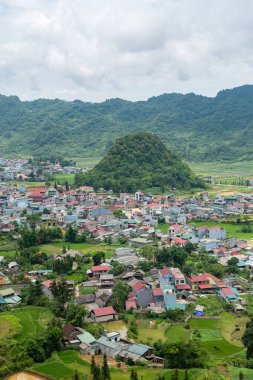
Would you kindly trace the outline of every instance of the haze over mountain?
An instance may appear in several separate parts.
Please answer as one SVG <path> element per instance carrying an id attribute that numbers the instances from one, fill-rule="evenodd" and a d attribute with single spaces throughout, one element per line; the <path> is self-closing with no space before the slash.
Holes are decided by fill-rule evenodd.
<path id="1" fill-rule="evenodd" d="M 99 188 L 111 189 L 115 192 L 133 192 L 139 189 L 158 188 L 165 190 L 166 188 L 189 189 L 196 187 L 204 188 L 205 184 L 203 180 L 194 175 L 187 164 L 183 163 L 177 155 L 168 149 L 158 136 L 145 132 L 139 132 L 126 135 L 117 139 L 106 155 L 90 172 L 83 174 L 81 173 L 76 175 L 75 182 L 77 186 L 84 185 L 88 185 L 93 186 L 96 190 Z"/>
<path id="2" fill-rule="evenodd" d="M 234 89 L 221 91 L 213 98 L 196 95 L 192 93 L 185 95 L 174 93 L 151 98 L 146 101 L 131 102 L 120 99 L 111 99 L 101 103 L 87 103 L 77 100 L 69 102 L 56 99 L 52 100 L 43 99 L 21 102 L 18 97 L 13 96 L 7 97 L 0 94 L 0 147 L 1 155 L 17 156 L 42 155 L 46 156 L 51 154 L 69 157 L 101 157 L 112 144 L 116 138 L 130 132 L 141 131 L 149 131 L 158 135 L 167 146 L 180 155 L 183 159 L 192 161 L 243 160 L 253 158 L 253 85 L 245 85 Z"/>

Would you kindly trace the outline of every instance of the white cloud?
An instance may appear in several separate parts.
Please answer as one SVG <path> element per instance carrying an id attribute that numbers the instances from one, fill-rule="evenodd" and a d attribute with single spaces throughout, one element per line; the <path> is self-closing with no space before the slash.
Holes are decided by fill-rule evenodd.
<path id="1" fill-rule="evenodd" d="M 165 92 L 192 92 L 213 95 L 222 88 L 228 88 L 251 82 L 253 77 L 253 2 L 249 0 L 239 2 L 226 0 L 60 0 L 0 0 L 0 92 L 4 94 L 16 94 L 23 98 L 29 99 L 41 97 L 73 99 L 78 98 L 89 101 L 99 101 L 112 97 L 121 97 L 127 99 L 142 99 Z"/>

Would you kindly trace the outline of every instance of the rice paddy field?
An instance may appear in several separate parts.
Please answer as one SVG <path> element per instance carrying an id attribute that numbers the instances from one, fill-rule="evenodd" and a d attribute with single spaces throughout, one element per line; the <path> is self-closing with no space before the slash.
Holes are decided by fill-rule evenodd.
<path id="1" fill-rule="evenodd" d="M 8 338 L 12 337 L 19 342 L 23 341 L 26 337 L 31 335 L 37 333 L 41 332 L 46 325 L 50 319 L 52 315 L 50 311 L 46 308 L 40 307 L 29 306 L 21 308 L 15 309 L 10 311 L 1 313 L 0 316 L 0 326 L 4 326 L 0 330 L 0 338 Z"/>

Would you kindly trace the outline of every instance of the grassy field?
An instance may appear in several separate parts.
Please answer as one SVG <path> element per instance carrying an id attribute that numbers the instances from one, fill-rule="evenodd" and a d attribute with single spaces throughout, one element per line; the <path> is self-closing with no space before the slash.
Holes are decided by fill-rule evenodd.
<path id="1" fill-rule="evenodd" d="M 248 318 L 245 316 L 240 316 L 234 315 L 230 313 L 225 312 L 220 314 L 221 332 L 222 337 L 232 344 L 237 346 L 239 347 L 243 347 L 243 345 L 241 341 L 242 336 L 243 336 Z M 236 326 L 238 326 L 239 330 L 236 329 Z"/>
<path id="2" fill-rule="evenodd" d="M 198 331 L 201 345 L 208 353 L 213 359 L 223 359 L 229 356 L 234 355 L 242 351 L 242 344 L 240 344 L 239 337 L 232 344 L 232 333 L 233 327 L 232 327 L 235 322 L 236 317 L 232 320 L 227 314 L 229 313 L 225 313 L 221 317 L 221 319 L 202 319 L 198 318 L 189 320 L 189 324 L 193 330 Z M 228 325 L 223 332 L 223 328 L 226 323 Z"/>
<path id="3" fill-rule="evenodd" d="M 224 163 L 218 162 L 214 162 L 192 163 L 188 163 L 190 167 L 194 172 L 195 174 L 200 175 L 207 176 L 211 176 L 218 179 L 221 178 L 223 179 L 228 178 L 236 178 L 243 177 L 248 178 L 253 176 L 253 161 L 243 161 L 241 162 Z"/>
<path id="4" fill-rule="evenodd" d="M 49 254 L 55 253 L 60 254 L 62 253 L 63 246 L 67 249 L 76 250 L 81 252 L 85 254 L 88 253 L 92 254 L 98 251 L 103 251 L 105 254 L 105 258 L 107 259 L 111 258 L 111 257 L 115 250 L 120 245 L 108 245 L 101 243 L 102 244 L 82 243 L 68 243 L 63 241 L 61 242 L 55 242 L 53 243 L 40 245 L 40 251 Z"/>
<path id="5" fill-rule="evenodd" d="M 0 315 L 0 341 L 4 339 L 8 338 L 8 339 L 16 336 L 21 331 L 22 327 L 21 323 L 19 319 L 11 315 Z"/>
<path id="6" fill-rule="evenodd" d="M 90 374 L 90 365 L 80 358 L 79 354 L 75 351 L 67 350 L 60 353 L 54 353 L 51 358 L 42 364 L 36 364 L 31 368 L 40 374 L 45 375 L 57 380 L 73 380 L 74 371 L 77 370 L 81 380 L 87 379 Z M 174 370 L 164 369 L 140 368 L 136 367 L 139 379 L 157 380 L 159 375 L 164 375 L 166 380 L 171 380 Z M 129 368 L 111 368 L 111 380 L 129 380 L 130 376 L 131 367 Z M 202 374 L 204 375 L 210 371 L 204 370 L 200 370 L 192 369 L 194 370 L 189 370 L 190 380 L 197 379 L 197 376 Z M 179 372 L 179 380 L 183 380 L 185 376 L 185 371 L 181 370 Z"/>
<path id="7" fill-rule="evenodd" d="M 14 309 L 10 312 L 5 312 L 0 315 L 5 317 L 9 320 L 13 320 L 13 317 L 19 321 L 20 325 L 19 333 L 14 339 L 20 342 L 24 340 L 28 336 L 32 335 L 32 334 L 41 332 L 49 320 L 51 316 L 51 312 L 47 309 L 42 307 L 27 306 L 27 307 L 16 309 Z"/>
<path id="8" fill-rule="evenodd" d="M 69 185 L 73 185 L 74 183 L 74 179 L 75 175 L 73 174 L 55 174 L 53 180 L 49 181 L 52 183 L 52 182 L 56 182 L 58 184 L 65 184 L 67 181 Z"/>

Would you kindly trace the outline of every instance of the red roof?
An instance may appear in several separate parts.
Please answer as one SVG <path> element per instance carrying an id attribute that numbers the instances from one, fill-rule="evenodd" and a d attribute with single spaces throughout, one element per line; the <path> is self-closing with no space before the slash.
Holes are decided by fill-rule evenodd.
<path id="1" fill-rule="evenodd" d="M 201 226 L 196 228 L 198 230 L 208 229 L 208 227 L 206 226 Z"/>
<path id="2" fill-rule="evenodd" d="M 52 286 L 53 280 L 47 280 L 43 282 L 42 281 L 42 285 L 48 288 L 50 288 L 51 284 Z"/>
<path id="3" fill-rule="evenodd" d="M 213 286 L 210 284 L 200 284 L 198 285 L 199 289 L 203 290 L 206 289 L 213 289 Z"/>
<path id="4" fill-rule="evenodd" d="M 222 281 L 221 280 L 215 276 L 209 273 L 204 273 L 203 275 L 207 277 L 207 278 L 211 278 L 214 282 L 218 283 Z"/>
<path id="5" fill-rule="evenodd" d="M 143 288 L 147 287 L 146 286 L 143 282 L 139 281 L 135 283 L 132 287 L 136 292 L 137 290 L 137 292 Z"/>
<path id="6" fill-rule="evenodd" d="M 161 275 L 164 276 L 168 273 L 170 273 L 170 272 L 169 268 L 164 268 L 160 270 Z"/>
<path id="7" fill-rule="evenodd" d="M 127 310 L 131 308 L 137 309 L 137 306 L 135 301 L 133 300 L 127 300 L 126 303 L 126 308 Z"/>
<path id="8" fill-rule="evenodd" d="M 219 226 L 213 226 L 208 228 L 209 230 L 218 229 L 225 229 Z"/>
<path id="9" fill-rule="evenodd" d="M 162 289 L 160 288 L 152 288 L 153 296 L 162 296 L 163 294 Z"/>
<path id="10" fill-rule="evenodd" d="M 204 275 L 196 275 L 198 276 L 193 276 L 189 278 L 190 282 L 194 283 L 201 282 L 208 281 L 208 278 Z"/>
<path id="11" fill-rule="evenodd" d="M 191 290 L 191 288 L 189 284 L 177 284 L 176 287 L 177 290 Z"/>
<path id="12" fill-rule="evenodd" d="M 234 293 L 230 288 L 226 287 L 227 288 L 222 288 L 222 292 L 226 295 L 233 295 Z"/>
<path id="13" fill-rule="evenodd" d="M 92 266 L 91 269 L 92 272 L 103 271 L 109 270 L 109 266 L 105 264 L 105 265 Z"/>
<path id="14" fill-rule="evenodd" d="M 169 228 L 172 229 L 170 228 L 174 229 L 180 229 L 181 228 L 180 225 L 176 224 L 173 225 Z"/>
<path id="15" fill-rule="evenodd" d="M 181 238 L 174 238 L 173 241 L 175 244 L 186 244 L 187 242 L 188 241 Z"/>
<path id="16" fill-rule="evenodd" d="M 107 306 L 109 307 L 96 308 L 91 311 L 95 314 L 96 317 L 99 317 L 109 315 L 115 315 L 116 313 L 113 308 L 112 306 Z"/>

